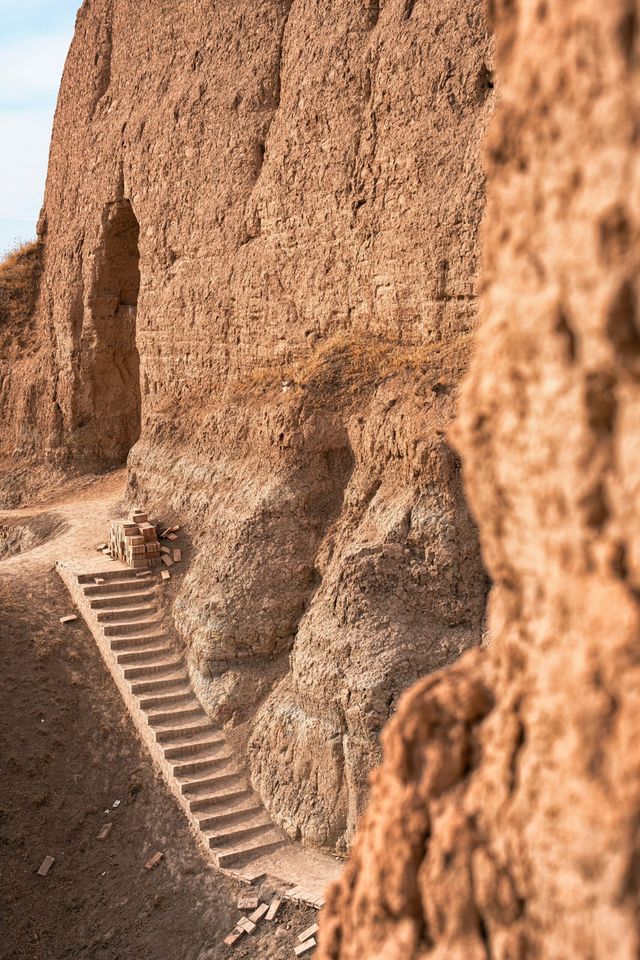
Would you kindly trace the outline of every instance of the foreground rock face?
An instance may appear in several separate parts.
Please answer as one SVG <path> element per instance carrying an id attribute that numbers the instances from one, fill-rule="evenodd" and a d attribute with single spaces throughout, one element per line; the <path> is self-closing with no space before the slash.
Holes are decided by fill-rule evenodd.
<path id="1" fill-rule="evenodd" d="M 136 501 L 190 525 L 195 551 L 174 615 L 187 645 L 193 681 L 212 716 L 236 723 L 238 738 L 248 743 L 252 778 L 271 814 L 293 834 L 322 845 L 347 845 L 366 797 L 368 769 L 379 759 L 378 734 L 402 690 L 423 674 L 447 664 L 481 639 L 486 587 L 475 530 L 464 500 L 457 457 L 445 441 L 476 318 L 477 231 L 485 198 L 479 151 L 493 100 L 489 40 L 481 9 L 466 0 L 314 3 L 310 0 L 242 0 L 230 5 L 119 0 L 86 0 L 80 12 L 58 104 L 41 235 L 47 247 L 38 316 L 53 327 L 55 386 L 40 419 L 52 424 L 36 451 L 76 469 L 104 468 L 129 456 L 130 492 Z"/>
<path id="2" fill-rule="evenodd" d="M 497 78 L 502 100 L 488 140 L 489 197 L 485 233 L 485 280 L 478 346 L 467 381 L 457 440 L 464 457 L 467 483 L 493 585 L 490 602 L 491 650 L 466 654 L 457 664 L 421 682 L 405 696 L 384 737 L 385 757 L 344 878 L 332 893 L 322 921 L 320 956 L 327 958 L 465 958 L 636 958 L 640 949 L 638 847 L 640 784 L 636 735 L 640 721 L 639 631 L 640 539 L 638 452 L 640 445 L 639 203 L 638 3 L 552 2 L 494 3 L 498 46 Z"/>

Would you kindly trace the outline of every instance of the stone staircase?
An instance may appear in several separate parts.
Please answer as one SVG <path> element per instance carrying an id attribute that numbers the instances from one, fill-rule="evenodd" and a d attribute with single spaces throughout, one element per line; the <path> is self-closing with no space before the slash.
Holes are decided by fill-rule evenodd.
<path id="1" fill-rule="evenodd" d="M 91 572 L 72 573 L 65 564 L 58 564 L 58 569 L 97 641 L 102 654 L 143 737 L 176 797 L 218 866 L 250 880 L 252 860 L 292 843 L 272 821 L 232 756 L 222 728 L 209 720 L 192 689 L 186 667 L 169 635 L 157 598 L 163 582 L 152 572 L 143 577 L 123 565 L 110 563 L 108 567 L 98 563 Z"/>

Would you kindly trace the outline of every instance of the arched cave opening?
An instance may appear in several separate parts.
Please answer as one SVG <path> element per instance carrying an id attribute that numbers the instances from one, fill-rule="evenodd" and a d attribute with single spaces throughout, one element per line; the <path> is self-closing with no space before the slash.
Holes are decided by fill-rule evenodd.
<path id="1" fill-rule="evenodd" d="M 129 199 L 110 203 L 105 213 L 101 246 L 98 252 L 94 293 L 91 303 L 94 334 L 94 343 L 91 382 L 97 453 L 100 459 L 110 465 L 124 464 L 130 449 L 139 438 L 141 425 L 140 361 L 136 343 L 136 319 L 140 282 L 139 259 L 139 225 Z"/>

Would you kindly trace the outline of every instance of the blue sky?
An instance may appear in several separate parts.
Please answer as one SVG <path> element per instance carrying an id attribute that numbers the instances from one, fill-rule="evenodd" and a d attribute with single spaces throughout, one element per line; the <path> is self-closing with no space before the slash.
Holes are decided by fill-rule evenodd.
<path id="1" fill-rule="evenodd" d="M 52 122 L 63 65 L 72 38 L 75 19 L 81 0 L 0 0 L 0 257 L 17 242 L 35 238 L 35 226 L 43 198 Z"/>

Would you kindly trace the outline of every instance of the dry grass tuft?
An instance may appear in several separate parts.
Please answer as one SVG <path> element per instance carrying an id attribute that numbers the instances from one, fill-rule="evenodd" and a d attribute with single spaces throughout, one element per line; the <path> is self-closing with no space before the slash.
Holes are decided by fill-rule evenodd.
<path id="1" fill-rule="evenodd" d="M 32 315 L 38 295 L 40 279 L 42 271 L 43 244 L 39 241 L 20 245 L 10 252 L 0 264 L 0 328 L 10 323 L 12 327 L 24 325 Z"/>
<path id="2" fill-rule="evenodd" d="M 356 336 L 345 333 L 337 333 L 328 339 L 312 354 L 296 362 L 276 367 L 255 369 L 250 376 L 229 385 L 232 393 L 241 394 L 246 398 L 264 395 L 284 385 L 289 389 L 304 390 L 309 401 L 326 399 L 343 404 L 348 404 L 379 386 L 387 379 L 405 373 L 427 374 L 436 370 L 440 374 L 449 365 L 459 368 L 466 366 L 473 339 L 472 333 L 463 334 L 450 340 L 418 345 L 403 345 L 393 341 L 369 336 Z"/>

